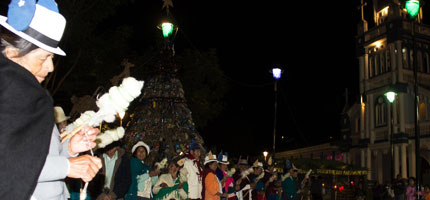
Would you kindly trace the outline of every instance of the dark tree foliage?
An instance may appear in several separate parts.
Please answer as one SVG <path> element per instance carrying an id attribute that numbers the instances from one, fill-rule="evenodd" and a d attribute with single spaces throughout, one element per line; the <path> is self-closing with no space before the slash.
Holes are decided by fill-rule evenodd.
<path id="1" fill-rule="evenodd" d="M 163 42 L 161 34 L 152 23 L 158 21 L 159 14 L 151 14 L 161 12 L 161 10 L 142 13 L 144 22 L 128 20 L 132 14 L 126 12 L 129 8 L 144 3 L 131 0 L 95 0 L 89 1 L 66 0 L 58 2 L 60 11 L 68 21 L 60 46 L 66 52 L 67 56 L 56 56 L 54 61 L 55 69 L 43 84 L 53 95 L 57 105 L 63 106 L 66 112 L 70 111 L 72 105 L 70 99 L 72 95 L 80 96 L 93 94 L 99 86 L 107 90 L 111 85 L 110 79 L 123 71 L 122 59 L 127 59 L 136 66 L 130 69 L 131 76 L 143 80 L 149 80 Z M 197 128 L 202 128 L 222 111 L 223 105 L 222 99 L 227 91 L 227 84 L 218 64 L 218 58 L 214 49 L 206 50 L 198 50 L 194 45 L 190 50 L 179 30 L 176 40 L 181 46 L 176 48 L 175 60 L 179 70 L 179 78 L 183 83 L 187 103 L 191 110 Z M 145 4 L 145 8 L 154 10 L 155 8 Z"/>

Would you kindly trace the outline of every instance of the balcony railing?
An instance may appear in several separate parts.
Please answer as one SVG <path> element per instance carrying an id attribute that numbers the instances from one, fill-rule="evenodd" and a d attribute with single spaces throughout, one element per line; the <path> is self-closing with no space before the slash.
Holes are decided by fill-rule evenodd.
<path id="1" fill-rule="evenodd" d="M 430 121 L 428 120 L 424 120 L 426 121 L 419 121 L 419 125 L 420 135 L 421 137 L 425 136 L 429 136 L 430 134 Z M 405 132 L 407 133 L 408 137 L 415 137 L 415 129 L 414 124 L 407 124 L 405 128 Z"/>

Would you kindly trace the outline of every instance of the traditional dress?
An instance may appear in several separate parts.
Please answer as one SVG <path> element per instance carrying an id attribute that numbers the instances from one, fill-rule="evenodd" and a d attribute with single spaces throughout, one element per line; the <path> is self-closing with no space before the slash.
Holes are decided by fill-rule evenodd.
<path id="1" fill-rule="evenodd" d="M 134 157 L 133 156 L 130 160 L 131 174 L 132 179 L 130 187 L 125 197 L 126 200 L 136 200 L 137 196 L 150 195 L 151 195 L 151 192 L 152 188 L 140 188 L 139 193 L 138 192 L 138 183 L 143 183 L 141 182 L 147 183 L 147 180 L 152 181 L 148 174 L 150 170 L 149 166 L 148 166 L 142 161 Z M 140 186 L 145 186 L 145 184 L 140 184 Z M 150 199 L 151 196 L 146 197 Z"/>
<path id="2" fill-rule="evenodd" d="M 228 200 L 235 200 L 236 198 L 235 190 L 234 185 L 234 180 L 232 177 L 228 177 L 225 182 L 223 186 L 222 191 L 223 193 L 227 193 L 228 195 Z M 224 178 L 227 174 L 227 173 L 219 168 L 217 168 L 216 173 L 219 180 L 225 179 Z M 224 199 L 226 198 L 221 198 Z"/>
<path id="3" fill-rule="evenodd" d="M 222 194 L 222 188 L 221 184 L 216 175 L 212 170 L 208 169 L 207 173 L 205 173 L 204 183 L 205 193 L 204 200 L 220 200 L 220 196 L 217 195 L 217 193 Z"/>
<path id="4" fill-rule="evenodd" d="M 181 174 L 186 174 L 188 185 L 188 194 L 187 194 L 189 199 L 201 199 L 202 197 L 202 176 L 203 174 L 202 169 L 200 165 L 200 162 L 195 159 L 192 155 L 187 155 L 187 159 L 184 161 L 184 165 L 182 169 L 181 170 Z"/>
<path id="5" fill-rule="evenodd" d="M 153 190 L 154 196 L 154 200 L 160 200 L 181 199 L 187 199 L 188 186 L 188 182 L 183 182 L 183 187 L 179 190 L 178 186 L 180 182 L 179 177 L 175 178 L 174 180 L 171 174 L 164 174 L 159 177 L 158 181 L 154 184 Z M 162 188 L 160 185 L 163 183 L 167 184 L 167 188 Z"/>

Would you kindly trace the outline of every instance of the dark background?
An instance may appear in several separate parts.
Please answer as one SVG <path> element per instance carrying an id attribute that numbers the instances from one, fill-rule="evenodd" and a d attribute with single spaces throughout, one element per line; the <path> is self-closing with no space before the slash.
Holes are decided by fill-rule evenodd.
<path id="1" fill-rule="evenodd" d="M 187 36 L 197 48 L 215 47 L 218 51 L 221 67 L 230 81 L 231 87 L 226 99 L 226 109 L 214 122 L 200 132 L 208 145 L 216 145 L 218 149 L 243 155 L 248 153 L 253 155 L 260 154 L 263 150 L 272 150 L 274 105 L 273 79 L 269 71 L 274 65 L 285 69 L 279 84 L 278 106 L 277 151 L 329 142 L 330 135 L 336 140 L 340 134 L 340 114 L 345 104 L 345 88 L 349 88 L 349 98 L 352 102 L 357 99 L 358 89 L 358 63 L 355 57 L 355 29 L 357 21 L 355 15 L 359 12 L 353 4 L 329 5 L 328 2 L 298 1 L 285 3 L 280 1 L 204 1 L 204 5 L 193 1 L 189 2 L 179 1 L 175 4 L 174 11 Z M 185 13 L 185 17 L 178 14 Z"/>
<path id="2" fill-rule="evenodd" d="M 345 88 L 349 90 L 349 105 L 358 100 L 358 62 L 355 56 L 355 45 L 356 25 L 360 19 L 357 0 L 336 2 L 323 1 L 247 1 L 207 0 L 203 1 L 191 0 L 173 0 L 174 6 L 171 10 L 180 29 L 174 44 L 177 51 L 187 48 L 202 50 L 216 48 L 219 59 L 219 64 L 229 82 L 229 90 L 224 99 L 224 109 L 218 117 L 199 131 L 208 146 L 213 149 L 226 151 L 236 155 L 260 155 L 263 150 L 271 151 L 273 136 L 274 97 L 274 80 L 269 70 L 276 66 L 284 70 L 279 83 L 277 141 L 277 151 L 324 143 L 330 141 L 330 135 L 334 140 L 340 137 L 340 115 L 345 105 Z M 154 34 L 158 31 L 155 27 L 160 21 L 162 1 L 148 0 L 137 0 L 132 3 L 118 7 L 113 15 L 100 26 L 100 32 L 106 27 L 128 24 L 133 25 L 134 29 L 132 46 L 136 49 L 143 49 L 154 42 Z M 9 1 L 1 0 L 0 14 L 5 15 Z M 368 12 L 372 13 L 371 6 L 367 6 Z"/>

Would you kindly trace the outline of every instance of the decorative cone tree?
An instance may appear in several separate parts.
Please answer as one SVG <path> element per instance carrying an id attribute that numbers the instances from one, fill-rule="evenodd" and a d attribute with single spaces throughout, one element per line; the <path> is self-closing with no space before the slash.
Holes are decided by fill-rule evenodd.
<path id="1" fill-rule="evenodd" d="M 142 141 L 148 144 L 151 148 L 151 152 L 148 156 L 147 161 L 150 164 L 165 157 L 169 159 L 175 156 L 188 152 L 189 145 L 193 140 L 203 147 L 203 140 L 195 128 L 190 109 L 188 107 L 184 95 L 184 91 L 181 82 L 177 76 L 177 68 L 174 59 L 174 51 L 172 34 L 165 38 L 165 43 L 164 47 L 161 51 L 153 73 L 150 79 L 145 82 L 142 94 L 134 109 L 129 111 L 130 121 L 127 125 L 125 134 L 123 141 L 127 149 L 131 149 L 136 142 Z"/>

